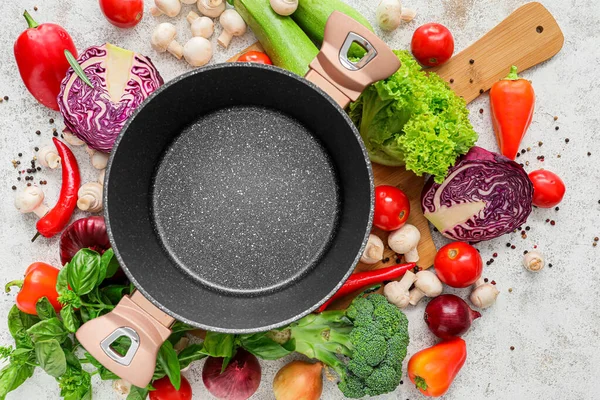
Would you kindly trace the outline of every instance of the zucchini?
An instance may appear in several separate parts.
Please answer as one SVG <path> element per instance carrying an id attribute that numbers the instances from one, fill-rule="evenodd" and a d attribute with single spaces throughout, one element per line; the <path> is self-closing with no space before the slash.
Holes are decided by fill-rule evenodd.
<path id="1" fill-rule="evenodd" d="M 372 31 L 375 31 L 366 18 L 355 9 L 341 0 L 299 0 L 297 9 L 292 15 L 293 19 L 319 48 L 323 40 L 326 22 L 330 15 L 335 11 L 341 12 L 354 19 Z M 347 54 L 351 57 L 361 58 L 365 52 L 360 46 L 353 44 Z"/>
<path id="2" fill-rule="evenodd" d="M 234 7 L 251 29 L 275 65 L 302 76 L 308 72 L 310 62 L 317 56 L 318 50 L 311 40 L 291 18 L 278 15 L 272 10 L 269 0 L 234 0 Z"/>

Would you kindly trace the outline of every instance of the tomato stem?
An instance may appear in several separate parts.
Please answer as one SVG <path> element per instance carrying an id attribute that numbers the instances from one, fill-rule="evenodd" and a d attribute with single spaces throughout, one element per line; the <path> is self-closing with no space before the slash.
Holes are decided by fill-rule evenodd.
<path id="1" fill-rule="evenodd" d="M 38 24 L 31 16 L 28 12 L 29 11 L 25 10 L 23 15 L 27 22 L 29 28 L 36 28 L 39 26 Z"/>
<path id="2" fill-rule="evenodd" d="M 10 289 L 15 286 L 19 288 L 19 289 L 22 288 L 24 281 L 22 280 L 15 280 L 8 282 L 5 286 L 5 292 L 8 293 L 12 290 Z"/>

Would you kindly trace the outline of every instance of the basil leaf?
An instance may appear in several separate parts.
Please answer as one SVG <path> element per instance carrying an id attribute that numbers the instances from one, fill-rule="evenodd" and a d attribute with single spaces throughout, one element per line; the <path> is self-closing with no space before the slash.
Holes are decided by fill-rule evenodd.
<path id="1" fill-rule="evenodd" d="M 149 391 L 147 388 L 141 388 L 132 385 L 130 391 L 129 395 L 127 396 L 126 400 L 144 400 L 147 398 Z"/>
<path id="2" fill-rule="evenodd" d="M 100 367 L 102 368 L 98 368 L 100 378 L 103 380 L 117 380 L 121 378 L 104 367 Z"/>
<path id="3" fill-rule="evenodd" d="M 161 366 L 169 378 L 172 384 L 176 390 L 180 390 L 181 378 L 181 373 L 178 359 L 177 354 L 173 348 L 173 346 L 170 341 L 165 341 L 159 350 L 157 359 L 157 363 Z"/>
<path id="4" fill-rule="evenodd" d="M 213 357 L 224 357 L 222 358 L 232 357 L 234 348 L 235 335 L 212 332 L 208 331 L 206 335 L 203 345 L 204 347 L 204 351 L 209 355 Z"/>
<path id="5" fill-rule="evenodd" d="M 17 348 L 10 353 L 11 357 L 15 357 L 23 355 L 23 354 L 27 354 L 33 351 L 33 349 L 31 348 L 23 347 L 21 348 Z"/>
<path id="6" fill-rule="evenodd" d="M 92 396 L 91 377 L 89 373 L 84 370 L 69 367 L 63 375 L 58 379 L 61 390 L 60 395 L 66 400 L 91 400 Z"/>
<path id="7" fill-rule="evenodd" d="M 107 278 L 111 278 L 119 270 L 120 266 L 112 248 L 108 248 L 102 256 L 101 261 L 104 274 L 103 280 Z"/>
<path id="8" fill-rule="evenodd" d="M 73 306 L 69 305 L 65 305 L 60 312 L 60 314 L 64 325 L 67 330 L 72 333 L 76 332 L 80 325 L 79 320 L 75 313 Z"/>
<path id="9" fill-rule="evenodd" d="M 69 263 L 67 263 L 59 272 L 57 279 L 56 289 L 57 293 L 61 294 L 67 290 L 68 290 L 68 281 L 67 277 L 68 273 L 68 267 Z"/>
<path id="10" fill-rule="evenodd" d="M 63 342 L 67 337 L 69 332 L 65 328 L 62 322 L 55 318 L 50 319 L 41 321 L 36 324 L 27 330 L 27 333 L 30 335 L 33 342 L 38 342 L 53 339 L 55 339 L 59 342 Z"/>
<path id="11" fill-rule="evenodd" d="M 192 344 L 181 351 L 178 355 L 180 369 L 183 369 L 190 365 L 193 362 L 207 357 L 207 354 L 204 352 L 202 344 Z"/>
<path id="12" fill-rule="evenodd" d="M 54 318 L 57 316 L 53 306 L 50 302 L 47 297 L 42 297 L 37 301 L 36 306 L 36 310 L 38 317 L 44 320 Z"/>
<path id="13" fill-rule="evenodd" d="M 254 333 L 256 334 L 241 335 L 239 339 L 243 348 L 258 357 L 267 360 L 277 360 L 290 354 L 293 350 L 287 349 L 283 346 L 267 336 L 263 333 Z"/>
<path id="14" fill-rule="evenodd" d="M 129 285 L 111 285 L 105 287 L 101 289 L 101 293 L 109 300 L 112 305 L 116 305 L 122 298 L 125 294 L 129 294 Z"/>
<path id="15" fill-rule="evenodd" d="M 17 347 L 26 347 L 33 348 L 33 344 L 30 337 L 27 333 L 27 329 L 34 325 L 36 323 L 40 321 L 37 317 L 22 312 L 14 305 L 9 312 L 8 317 L 8 325 L 9 331 L 15 340 Z"/>
<path id="16" fill-rule="evenodd" d="M 78 358 L 73 352 L 73 351 L 66 349 L 63 348 L 63 352 L 64 352 L 67 365 L 71 368 L 73 368 L 77 370 L 81 370 L 82 368 L 81 364 Z"/>
<path id="17" fill-rule="evenodd" d="M 50 375 L 57 378 L 64 374 L 67 370 L 67 366 L 65 354 L 62 349 L 59 342 L 55 339 L 52 339 L 35 343 L 35 348 L 36 358 L 41 368 Z"/>
<path id="18" fill-rule="evenodd" d="M 187 332 L 199 329 L 197 328 L 179 321 L 177 321 L 172 325 L 171 330 L 172 332 L 168 339 L 174 346 L 178 343 L 181 338 L 185 336 L 186 332 Z"/>
<path id="19" fill-rule="evenodd" d="M 67 277 L 68 283 L 73 291 L 80 296 L 84 295 L 92 291 L 101 281 L 99 281 L 101 258 L 97 252 L 89 249 L 80 249 L 75 255 L 67 267 L 68 269 Z"/>
<path id="20" fill-rule="evenodd" d="M 27 379 L 33 375 L 34 367 L 26 364 L 10 364 L 0 371 L 0 399 L 4 399 L 9 392 L 14 390 L 24 383 Z"/>
<path id="21" fill-rule="evenodd" d="M 86 351 L 84 354 L 84 356 L 94 367 L 98 368 L 98 369 L 102 367 L 102 364 L 98 361 L 92 355 Z"/>

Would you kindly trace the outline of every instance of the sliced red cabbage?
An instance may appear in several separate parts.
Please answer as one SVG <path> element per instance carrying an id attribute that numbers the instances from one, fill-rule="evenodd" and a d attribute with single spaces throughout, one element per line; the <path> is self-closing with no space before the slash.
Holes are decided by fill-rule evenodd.
<path id="1" fill-rule="evenodd" d="M 474 146 L 466 155 L 462 156 L 454 166 L 450 168 L 444 181 L 440 184 L 434 182 L 433 177 L 428 180 L 422 192 L 422 206 L 425 217 L 445 236 L 451 239 L 470 242 L 476 242 L 493 239 L 514 230 L 525 223 L 532 209 L 533 186 L 523 168 L 515 162 L 503 156 Z"/>

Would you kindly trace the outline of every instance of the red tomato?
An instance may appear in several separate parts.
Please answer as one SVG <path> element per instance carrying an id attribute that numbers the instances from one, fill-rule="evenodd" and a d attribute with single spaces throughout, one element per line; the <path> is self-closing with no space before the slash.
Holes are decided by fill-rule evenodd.
<path id="1" fill-rule="evenodd" d="M 385 185 L 375 187 L 375 200 L 373 224 L 377 227 L 384 230 L 389 231 L 397 230 L 406 223 L 410 213 L 410 203 L 403 191 L 393 186 Z"/>
<path id="2" fill-rule="evenodd" d="M 173 387 L 168 377 L 162 378 L 152 383 L 152 386 L 157 390 L 150 391 L 149 396 L 150 400 L 192 400 L 192 391 L 191 387 L 189 383 L 185 377 L 181 376 L 181 384 L 179 392 Z"/>
<path id="3" fill-rule="evenodd" d="M 450 59 L 454 51 L 454 40 L 450 31 L 443 25 L 435 23 L 429 23 L 420 27 L 414 32 L 411 43 L 411 50 L 414 56 L 422 65 L 431 67 L 441 65 Z"/>
<path id="4" fill-rule="evenodd" d="M 256 51 L 250 51 L 241 55 L 237 60 L 239 62 L 252 62 L 264 64 L 272 65 L 272 63 L 268 55 L 262 52 Z"/>
<path id="5" fill-rule="evenodd" d="M 121 28 L 131 28 L 138 24 L 142 18 L 143 14 L 143 0 L 99 0 L 101 10 L 109 22 L 114 25 Z"/>
<path id="6" fill-rule="evenodd" d="M 472 246 L 464 242 L 455 242 L 443 246 L 437 253 L 434 260 L 434 268 L 440 280 L 451 287 L 460 288 L 464 288 L 473 284 L 482 274 L 483 265 L 481 257 L 478 251 Z"/>
<path id="7" fill-rule="evenodd" d="M 552 172 L 547 170 L 540 169 L 532 172 L 529 174 L 529 178 L 533 184 L 534 191 L 532 204 L 541 208 L 550 208 L 555 206 L 561 202 L 566 190 L 565 185 L 559 176 Z"/>

